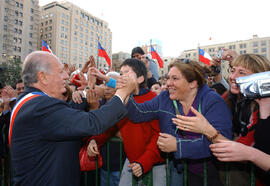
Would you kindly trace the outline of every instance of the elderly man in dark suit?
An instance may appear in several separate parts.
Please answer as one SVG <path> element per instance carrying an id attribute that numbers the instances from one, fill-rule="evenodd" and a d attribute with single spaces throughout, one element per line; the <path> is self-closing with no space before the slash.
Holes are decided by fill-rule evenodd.
<path id="1" fill-rule="evenodd" d="M 12 178 L 12 186 L 25 185 L 29 186 L 34 185 L 80 186 L 80 170 L 79 159 L 80 141 L 83 136 L 95 135 L 103 132 L 125 116 L 127 112 L 124 106 L 123 102 L 129 95 L 133 91 L 134 83 L 132 79 L 127 77 L 127 81 L 126 86 L 116 91 L 116 95 L 106 104 L 98 110 L 87 112 L 72 109 L 68 104 L 61 100 L 62 94 L 66 91 L 65 86 L 65 81 L 69 77 L 63 69 L 63 66 L 55 55 L 47 52 L 36 51 L 28 55 L 23 63 L 22 76 L 25 88 L 23 93 L 19 96 L 17 104 L 13 110 L 9 136 L 11 152 Z"/>

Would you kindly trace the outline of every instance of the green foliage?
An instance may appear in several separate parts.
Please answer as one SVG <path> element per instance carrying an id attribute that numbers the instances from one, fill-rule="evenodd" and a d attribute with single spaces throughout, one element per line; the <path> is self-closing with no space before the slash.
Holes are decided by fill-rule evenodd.
<path id="1" fill-rule="evenodd" d="M 0 66 L 1 67 L 0 72 L 0 81 L 4 86 L 7 85 L 12 85 L 10 86 L 14 87 L 17 80 L 21 79 L 21 72 L 22 68 L 21 67 L 21 63 L 20 59 L 14 58 L 15 59 L 11 59 L 6 62 L 3 62 Z"/>

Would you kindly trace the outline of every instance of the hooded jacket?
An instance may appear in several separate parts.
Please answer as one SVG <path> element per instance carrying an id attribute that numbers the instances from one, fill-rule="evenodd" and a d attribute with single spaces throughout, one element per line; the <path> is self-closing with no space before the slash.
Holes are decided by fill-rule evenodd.
<path id="1" fill-rule="evenodd" d="M 176 137 L 177 143 L 177 152 L 172 153 L 175 160 L 180 159 L 199 159 L 211 157 L 211 152 L 209 146 L 211 142 L 202 134 L 195 133 L 189 132 L 185 132 L 185 138 L 180 131 L 176 129 L 176 125 L 172 122 L 172 118 L 176 117 L 175 109 L 172 101 L 169 96 L 169 91 L 162 91 L 160 95 L 151 100 L 141 104 L 135 102 L 133 98 L 131 98 L 126 106 L 129 112 L 128 116 L 130 120 L 136 123 L 150 121 L 155 119 L 159 120 L 160 129 L 162 133 L 170 134 Z M 229 139 L 232 139 L 232 122 L 230 110 L 224 101 L 221 96 L 220 96 L 206 85 L 201 88 L 199 88 L 196 96 L 192 106 L 197 110 L 200 104 L 201 110 L 201 114 L 208 120 L 211 125 L 215 128 L 224 136 Z M 177 106 L 181 115 L 183 115 L 183 111 L 181 103 L 177 101 Z M 194 114 L 190 112 L 189 115 L 194 116 Z"/>

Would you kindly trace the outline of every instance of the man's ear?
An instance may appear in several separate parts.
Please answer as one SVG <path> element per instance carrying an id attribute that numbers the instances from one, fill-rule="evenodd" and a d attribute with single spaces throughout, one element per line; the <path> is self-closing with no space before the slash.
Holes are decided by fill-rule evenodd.
<path id="1" fill-rule="evenodd" d="M 141 84 L 144 80 L 144 76 L 141 76 L 137 78 L 138 85 L 139 84 Z"/>
<path id="2" fill-rule="evenodd" d="M 46 85 L 48 81 L 47 77 L 45 73 L 46 72 L 41 72 L 43 71 L 39 72 L 38 73 L 37 77 L 38 75 L 38 82 L 42 83 L 40 84 L 45 84 Z"/>

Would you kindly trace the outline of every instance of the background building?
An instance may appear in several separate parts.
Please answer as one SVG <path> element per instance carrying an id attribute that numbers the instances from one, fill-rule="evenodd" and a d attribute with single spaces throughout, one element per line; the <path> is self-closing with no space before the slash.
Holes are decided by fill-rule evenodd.
<path id="1" fill-rule="evenodd" d="M 168 68 L 169 64 L 173 62 L 175 58 L 173 57 L 165 57 L 163 58 L 162 58 L 164 63 L 163 66 L 163 67 L 161 70 L 159 67 L 159 74 L 160 78 L 162 76 L 164 76 L 168 74 Z"/>
<path id="2" fill-rule="evenodd" d="M 129 53 L 119 52 L 117 53 L 112 54 L 112 70 L 115 71 L 119 72 L 120 70 L 120 66 L 124 60 L 125 60 L 131 57 Z"/>
<path id="3" fill-rule="evenodd" d="M 164 65 L 162 69 L 158 66 L 158 69 L 159 76 L 163 76 L 163 75 L 167 74 L 168 70 L 167 69 L 168 63 L 169 65 L 168 60 L 172 59 L 170 57 L 166 58 L 163 58 L 162 47 L 162 42 L 156 39 L 150 39 L 152 40 L 142 43 L 144 42 L 139 42 L 139 47 L 140 45 L 143 50 L 144 50 L 145 54 L 149 56 L 149 58 L 153 58 L 151 56 L 151 44 L 155 50 L 159 55 L 163 61 L 164 63 Z M 158 65 L 158 63 L 155 59 L 156 64 Z"/>
<path id="4" fill-rule="evenodd" d="M 98 68 L 103 69 L 108 65 L 104 58 L 98 57 L 98 40 L 106 51 L 111 59 L 112 53 L 112 33 L 108 27 L 108 23 L 92 15 L 86 11 L 73 4 L 69 2 L 53 2 L 46 5 L 41 8 L 40 34 L 39 41 L 39 47 L 41 48 L 42 44 L 42 40 L 45 40 L 52 50 L 60 59 L 62 63 L 71 64 L 77 67 L 82 67 L 84 63 L 88 60 L 90 55 L 93 55 L 98 63 Z"/>
<path id="5" fill-rule="evenodd" d="M 210 56 L 214 56 L 218 50 L 219 51 L 221 48 L 225 48 L 229 49 L 234 50 L 239 54 L 251 53 L 258 54 L 265 56 L 266 58 L 270 60 L 270 37 L 259 38 L 257 35 L 253 35 L 253 38 L 248 40 L 244 40 L 231 42 L 212 45 L 204 46 L 199 47 L 204 50 L 206 52 L 210 54 Z M 198 60 L 198 49 L 193 49 L 191 50 L 186 50 L 181 54 L 181 58 L 186 58 Z M 228 76 L 228 66 L 229 68 L 228 62 L 224 61 L 222 64 L 222 72 L 226 79 Z"/>
<path id="6" fill-rule="evenodd" d="M 38 49 L 38 43 L 37 45 L 38 37 L 39 9 L 39 0 L 29 0 L 25 1 L 21 0 L 0 0 L 0 20 L 1 24 L 0 29 L 0 63 L 6 62 L 10 59 L 17 58 L 23 61 L 26 56 L 31 52 Z"/>

